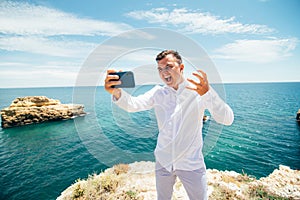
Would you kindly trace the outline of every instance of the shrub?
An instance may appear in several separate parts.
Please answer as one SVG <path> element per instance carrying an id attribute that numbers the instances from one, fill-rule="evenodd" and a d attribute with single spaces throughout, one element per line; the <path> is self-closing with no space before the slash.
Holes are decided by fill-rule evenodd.
<path id="1" fill-rule="evenodd" d="M 259 185 L 259 186 L 251 188 L 250 194 L 252 198 L 253 197 L 254 197 L 260 200 L 289 200 L 289 198 L 280 197 L 275 195 L 269 194 L 262 185 Z"/>
<path id="2" fill-rule="evenodd" d="M 119 165 L 115 165 L 113 168 L 115 174 L 118 175 L 123 173 L 127 173 L 129 169 L 129 165 L 127 164 L 117 164 Z"/>
<path id="3" fill-rule="evenodd" d="M 114 192 L 118 186 L 119 182 L 118 184 L 118 179 L 115 174 L 108 174 L 110 175 L 105 175 L 101 176 L 100 183 L 100 187 L 106 191 L 104 192 Z"/>
<path id="4" fill-rule="evenodd" d="M 72 199 L 76 199 L 82 197 L 84 194 L 84 190 L 81 186 L 80 184 L 77 184 L 75 188 L 72 193 Z"/>

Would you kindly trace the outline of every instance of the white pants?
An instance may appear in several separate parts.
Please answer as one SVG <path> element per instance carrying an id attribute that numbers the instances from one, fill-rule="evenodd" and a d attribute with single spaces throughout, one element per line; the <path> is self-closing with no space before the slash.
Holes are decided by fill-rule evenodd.
<path id="1" fill-rule="evenodd" d="M 175 170 L 171 172 L 168 171 L 164 168 L 157 162 L 156 163 L 156 184 L 157 196 L 157 200 L 171 200 L 173 191 L 173 187 L 175 183 L 176 179 L 176 177 L 178 177 L 182 183 L 188 195 L 190 200 L 207 200 L 207 190 L 206 175 L 206 171 L 204 168 L 191 171 L 179 170 Z"/>

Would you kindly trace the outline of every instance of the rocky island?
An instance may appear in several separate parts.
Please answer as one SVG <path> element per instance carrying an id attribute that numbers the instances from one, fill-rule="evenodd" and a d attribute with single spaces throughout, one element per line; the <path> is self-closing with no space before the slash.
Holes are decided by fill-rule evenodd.
<path id="1" fill-rule="evenodd" d="M 112 167 L 99 174 L 92 175 L 86 180 L 78 180 L 71 186 L 61 193 L 57 200 L 84 199 L 98 199 L 113 200 L 117 199 L 124 200 L 152 200 L 156 199 L 155 179 L 155 163 L 142 161 L 129 164 L 120 164 Z M 207 169 L 207 179 L 209 200 L 254 200 L 258 199 L 289 200 L 300 200 L 300 171 L 291 169 L 289 167 L 280 165 L 279 169 L 275 169 L 269 176 L 258 179 L 246 174 L 242 174 L 232 171 L 219 171 L 215 169 Z M 173 200 L 181 199 L 182 200 L 188 200 L 188 197 L 181 182 L 177 180 L 174 186 Z"/>
<path id="2" fill-rule="evenodd" d="M 39 123 L 47 121 L 64 120 L 76 117 L 76 116 L 80 116 L 85 114 L 83 105 L 75 104 L 63 104 L 58 100 L 48 98 L 44 96 L 29 96 L 25 97 L 20 97 L 15 99 L 10 106 L 1 110 L 1 124 L 2 128 L 6 128 L 36 123 Z"/>

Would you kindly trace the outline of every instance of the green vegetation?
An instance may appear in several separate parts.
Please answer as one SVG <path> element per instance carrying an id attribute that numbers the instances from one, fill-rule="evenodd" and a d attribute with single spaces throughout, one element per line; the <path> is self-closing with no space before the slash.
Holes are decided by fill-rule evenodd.
<path id="1" fill-rule="evenodd" d="M 259 185 L 261 186 L 255 187 L 257 188 L 252 188 L 250 192 L 250 196 L 258 200 L 291 200 L 288 198 L 281 197 L 274 195 L 270 194 L 265 190 L 263 186 Z"/>
<path id="2" fill-rule="evenodd" d="M 79 184 L 77 184 L 73 191 L 72 195 L 72 199 L 77 199 L 83 196 L 84 194 L 84 189 L 80 187 L 82 186 Z"/>
<path id="3" fill-rule="evenodd" d="M 253 177 L 244 173 L 237 176 L 233 176 L 225 174 L 222 174 L 221 179 L 221 181 L 226 184 L 222 184 L 216 183 L 218 184 L 211 183 L 214 189 L 212 193 L 209 198 L 209 199 L 218 200 L 228 200 L 226 199 L 235 200 L 245 199 L 254 200 L 290 200 L 290 199 L 277 196 L 273 194 L 270 194 L 261 184 L 257 184 L 257 180 Z"/>
<path id="4" fill-rule="evenodd" d="M 117 175 L 113 174 L 109 174 L 111 175 L 105 175 L 100 178 L 100 181 L 99 188 L 104 190 L 106 192 L 115 192 L 115 191 L 118 186 L 120 180 L 118 179 Z"/>
<path id="5" fill-rule="evenodd" d="M 124 200 L 128 200 L 126 199 L 131 200 L 143 200 L 143 198 L 142 197 L 138 197 L 138 192 L 136 191 L 130 190 L 126 192 L 126 198 L 125 196 Z"/>

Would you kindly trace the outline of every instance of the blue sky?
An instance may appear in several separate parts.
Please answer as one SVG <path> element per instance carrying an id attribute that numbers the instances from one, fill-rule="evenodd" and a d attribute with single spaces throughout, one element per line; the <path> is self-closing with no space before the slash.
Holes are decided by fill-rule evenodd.
<path id="1" fill-rule="evenodd" d="M 206 52 L 214 63 L 223 83 L 250 82 L 271 82 L 300 81 L 300 50 L 299 46 L 300 32 L 299 10 L 300 6 L 300 1 L 296 0 L 222 0 L 180 1 L 150 1 L 134 0 L 104 1 L 88 0 L 84 1 L 74 0 L 51 0 L 6 1 L 0 0 L 0 88 L 23 87 L 74 86 L 79 72 L 84 62 L 97 46 L 114 37 L 127 31 L 151 27 L 166 29 L 178 32 L 199 44 Z M 139 61 L 143 60 L 145 65 L 153 62 L 157 51 L 149 52 L 138 52 L 134 57 L 139 57 Z M 131 65 L 136 65 L 135 61 L 128 59 L 124 64 L 129 70 Z M 115 63 L 122 66 L 122 59 Z M 99 76 L 103 76 L 102 69 L 99 69 Z M 138 65 L 144 65 L 141 61 Z"/>

